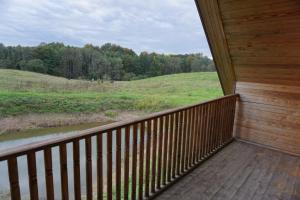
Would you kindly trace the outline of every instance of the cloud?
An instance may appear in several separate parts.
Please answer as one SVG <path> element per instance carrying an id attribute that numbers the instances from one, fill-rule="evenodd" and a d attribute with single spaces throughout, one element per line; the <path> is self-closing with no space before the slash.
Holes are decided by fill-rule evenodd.
<path id="1" fill-rule="evenodd" d="M 206 55 L 210 56 L 209 50 L 205 36 L 194 2 L 190 0 L 149 0 L 147 1 L 135 0 L 29 0 L 0 0 L 0 42 L 9 45 L 36 45 L 42 42 L 51 42 L 56 41 L 71 45 L 82 46 L 87 43 L 91 43 L 98 45 L 108 42 L 116 43 L 133 49 L 138 52 L 145 51 L 154 51 L 162 53 L 181 53 L 202 52 Z"/>

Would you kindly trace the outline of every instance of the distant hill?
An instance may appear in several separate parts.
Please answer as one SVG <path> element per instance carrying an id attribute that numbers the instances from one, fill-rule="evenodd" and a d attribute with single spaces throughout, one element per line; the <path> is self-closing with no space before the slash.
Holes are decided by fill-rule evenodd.
<path id="1" fill-rule="evenodd" d="M 113 83 L 106 81 L 69 80 L 65 78 L 30 72 L 16 70 L 0 69 L 0 118 L 35 113 L 82 113 L 101 112 L 109 110 L 122 111 L 134 111 L 153 112 L 175 107 L 194 103 L 221 96 L 222 92 L 216 72 L 206 72 L 184 73 L 171 75 L 159 76 L 140 80 L 128 81 L 117 81 Z"/>

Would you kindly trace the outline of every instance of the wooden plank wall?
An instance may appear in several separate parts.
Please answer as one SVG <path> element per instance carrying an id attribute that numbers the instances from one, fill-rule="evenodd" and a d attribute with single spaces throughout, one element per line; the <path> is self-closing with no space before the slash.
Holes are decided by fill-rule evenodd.
<path id="1" fill-rule="evenodd" d="M 236 76 L 236 93 L 240 94 L 239 110 L 236 125 L 236 136 L 244 140 L 265 145 L 274 148 L 300 156 L 300 0 L 219 0 L 218 5 L 230 55 Z M 212 40 L 212 35 L 209 34 Z"/>

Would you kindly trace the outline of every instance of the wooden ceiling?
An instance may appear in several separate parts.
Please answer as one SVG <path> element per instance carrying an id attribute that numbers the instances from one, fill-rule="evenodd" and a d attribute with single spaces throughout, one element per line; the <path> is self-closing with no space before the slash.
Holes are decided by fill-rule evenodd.
<path id="1" fill-rule="evenodd" d="M 267 146 L 291 153 L 300 155 L 300 0 L 196 0 L 196 2 L 218 71 L 218 72 L 225 94 L 240 93 L 239 111 L 236 126 L 236 133 L 238 137 L 248 141 L 263 144 Z"/>

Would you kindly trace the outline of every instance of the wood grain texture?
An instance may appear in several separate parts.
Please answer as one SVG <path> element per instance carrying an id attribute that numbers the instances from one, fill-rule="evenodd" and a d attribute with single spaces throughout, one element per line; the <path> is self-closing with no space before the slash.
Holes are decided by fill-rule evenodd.
<path id="1" fill-rule="evenodd" d="M 107 156 L 106 160 L 107 164 L 107 176 L 106 174 L 107 182 L 107 198 L 108 200 L 112 200 L 113 198 L 113 173 L 113 163 L 112 158 L 113 160 L 112 149 L 113 147 L 112 142 L 113 138 L 112 133 L 113 135 L 112 131 L 108 131 L 107 134 Z"/>
<path id="2" fill-rule="evenodd" d="M 37 200 L 39 199 L 38 190 L 37 171 L 36 166 L 36 157 L 35 152 L 32 152 L 27 155 L 28 169 L 29 180 L 30 198 L 32 200 Z"/>
<path id="3" fill-rule="evenodd" d="M 86 162 L 86 190 L 87 200 L 92 200 L 93 198 L 93 191 L 92 168 L 92 150 L 91 137 L 87 137 L 85 140 L 85 144 Z"/>
<path id="4" fill-rule="evenodd" d="M 138 199 L 142 200 L 144 196 L 143 194 L 144 190 L 144 162 L 145 144 L 145 123 L 147 122 L 142 122 L 140 126 L 140 132 L 139 151 L 139 173 L 138 190 Z"/>
<path id="5" fill-rule="evenodd" d="M 19 182 L 18 167 L 18 163 L 16 158 L 9 158 L 7 162 L 8 167 L 8 171 L 10 187 L 11 199 L 14 200 L 20 200 L 21 198 Z"/>
<path id="6" fill-rule="evenodd" d="M 60 165 L 61 183 L 61 199 L 64 200 L 68 200 L 69 198 L 68 178 L 68 172 L 67 155 L 67 148 L 65 143 L 64 143 L 59 146 L 60 158 Z"/>
<path id="7" fill-rule="evenodd" d="M 101 132 L 98 136 L 97 134 L 97 144 L 96 142 L 97 148 L 97 170 L 96 168 L 97 174 L 97 200 L 102 200 L 103 198 L 103 135 Z"/>
<path id="8" fill-rule="evenodd" d="M 150 119 L 148 122 L 147 120 L 147 132 L 146 155 L 145 178 L 145 196 L 148 197 L 149 197 L 150 193 L 149 191 L 150 175 L 150 170 L 151 162 L 150 164 L 151 154 L 151 139 L 152 131 L 151 133 L 152 124 Z"/>
<path id="9" fill-rule="evenodd" d="M 44 156 L 45 170 L 45 174 L 46 190 L 46 194 L 47 200 L 54 200 L 54 192 L 53 175 L 53 170 L 52 157 L 52 153 L 51 148 L 48 148 L 44 150 Z M 77 200 L 79 199 L 74 198 Z"/>
<path id="10" fill-rule="evenodd" d="M 130 153 L 130 126 L 127 126 L 125 129 L 125 145 L 124 158 L 125 156 L 124 165 L 124 199 L 127 200 L 129 195 L 129 171 Z"/>
<path id="11" fill-rule="evenodd" d="M 134 200 L 136 199 L 137 180 L 137 163 L 138 145 L 137 147 L 138 139 L 138 124 L 135 124 L 133 127 L 133 133 L 132 150 L 132 170 L 131 177 L 132 181 L 131 186 L 131 199 Z"/>
<path id="12" fill-rule="evenodd" d="M 122 160 L 121 162 L 122 145 L 122 142 L 121 129 L 117 129 L 116 134 L 116 167 L 116 192 L 115 197 L 116 195 L 116 200 L 120 200 L 121 198 L 121 174 L 122 176 L 121 170 L 122 166 L 121 165 Z"/>
<path id="13" fill-rule="evenodd" d="M 220 16 L 218 1 L 216 0 L 195 0 L 202 22 L 209 44 L 219 76 L 223 90 L 225 94 L 230 94 L 234 93 L 235 87 L 235 82 L 236 78 L 230 55 L 228 48 L 227 41 L 224 31 L 224 27 L 223 27 L 221 15 Z"/>
<path id="14" fill-rule="evenodd" d="M 228 88 L 235 80 L 235 93 L 239 93 L 241 97 L 239 105 L 240 106 L 237 118 L 235 133 L 237 137 L 249 141 L 261 144 L 295 154 L 300 155 L 299 111 L 300 109 L 300 56 L 300 3 L 296 0 L 245 0 L 241 1 L 229 0 L 196 0 L 198 7 L 217 67 L 223 87 Z M 210 130 L 215 127 L 209 127 Z"/>
<path id="15" fill-rule="evenodd" d="M 239 200 L 281 199 L 290 200 L 295 200 L 300 198 L 299 188 L 300 182 L 299 176 L 300 172 L 300 158 L 276 151 L 240 142 L 233 142 L 217 154 L 173 186 L 155 199 L 158 200 L 179 200 L 183 199 L 188 200 L 208 199 L 215 200 L 222 200 L 226 199 Z"/>
<path id="16" fill-rule="evenodd" d="M 236 91 L 240 93 L 240 99 L 235 131 L 238 138 L 265 145 L 295 154 L 300 156 L 300 136 L 299 132 L 300 128 L 300 93 L 299 91 L 300 87 L 292 87 L 280 85 L 242 82 L 238 82 Z"/>

